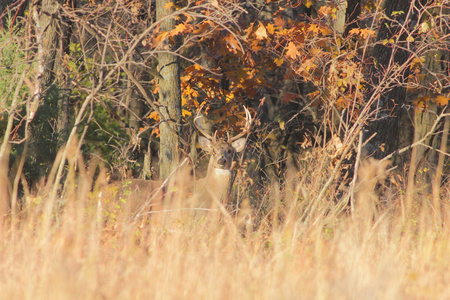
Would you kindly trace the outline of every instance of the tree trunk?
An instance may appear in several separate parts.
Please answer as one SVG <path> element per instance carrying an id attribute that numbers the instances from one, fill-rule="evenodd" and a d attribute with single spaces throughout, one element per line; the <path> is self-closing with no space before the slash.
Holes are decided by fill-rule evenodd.
<path id="1" fill-rule="evenodd" d="M 395 151 L 397 148 L 399 137 L 399 128 L 406 98 L 406 86 L 402 84 L 406 79 L 408 75 L 408 68 L 405 69 L 403 74 L 396 74 L 398 80 L 394 80 L 387 84 L 383 83 L 387 79 L 391 79 L 390 76 L 394 76 L 393 68 L 394 64 L 401 67 L 407 60 L 411 54 L 407 50 L 400 49 L 399 44 L 385 44 L 380 43 L 375 46 L 373 51 L 374 63 L 371 68 L 369 75 L 368 81 L 371 86 L 366 94 L 366 100 L 377 98 L 372 105 L 372 111 L 377 111 L 375 119 L 366 126 L 365 139 L 369 138 L 376 132 L 376 136 L 370 142 L 372 146 L 376 149 L 375 153 L 370 153 L 376 158 L 381 158 Z M 411 2 L 408 0 L 387 0 L 385 3 L 385 12 L 386 16 L 396 21 L 391 21 L 384 19 L 380 25 L 377 40 L 380 41 L 392 39 L 396 40 L 398 35 L 403 29 L 396 24 L 403 24 L 407 29 L 411 24 L 411 17 L 407 21 L 406 16 L 412 16 L 408 13 Z M 382 82 L 384 85 L 379 92 L 379 95 L 373 95 Z M 402 31 L 400 40 L 404 41 L 406 37 Z M 392 15 L 392 12 L 402 11 L 405 13 Z"/>
<path id="2" fill-rule="evenodd" d="M 41 93 L 30 106 L 35 116 L 31 124 L 31 132 L 29 152 L 29 166 L 31 182 L 45 175 L 53 163 L 56 154 L 59 148 L 67 141 L 69 120 L 69 105 L 68 100 L 69 96 L 66 88 L 65 88 L 61 63 L 63 58 L 64 52 L 68 45 L 69 40 L 68 36 L 69 29 L 65 22 L 61 19 L 59 8 L 62 4 L 55 0 L 43 0 L 32 3 L 32 10 L 37 11 L 38 15 L 35 19 L 36 25 L 35 29 L 37 37 L 36 39 L 38 52 L 37 73 L 39 83 L 35 83 L 41 87 Z"/>
<path id="3" fill-rule="evenodd" d="M 346 17 L 346 24 L 347 24 L 345 28 L 344 36 L 347 36 L 352 29 L 360 27 L 359 26 L 357 20 L 359 16 L 361 13 L 361 9 L 360 0 L 349 0 L 348 2 L 347 0 Z"/>
<path id="4" fill-rule="evenodd" d="M 160 175 L 161 179 L 166 179 L 169 175 L 179 164 L 179 137 L 181 117 L 181 100 L 180 77 L 180 72 L 178 58 L 174 55 L 170 53 L 158 53 L 158 69 L 161 77 L 159 80 L 159 98 L 161 106 L 161 110 L 160 141 Z M 173 5 L 168 4 L 175 2 L 170 0 L 156 0 L 156 17 L 158 21 L 173 12 Z M 175 28 L 175 18 L 167 18 L 161 22 L 160 31 L 169 31 Z M 176 45 L 166 44 L 167 50 L 175 50 Z"/>

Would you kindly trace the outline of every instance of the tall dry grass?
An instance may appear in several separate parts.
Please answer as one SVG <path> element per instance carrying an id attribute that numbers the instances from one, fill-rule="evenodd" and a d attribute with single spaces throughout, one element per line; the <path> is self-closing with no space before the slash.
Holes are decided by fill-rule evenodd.
<path id="1" fill-rule="evenodd" d="M 426 195 L 422 195 L 411 215 L 406 216 L 401 209 L 402 195 L 391 199 L 386 203 L 377 203 L 379 198 L 374 192 L 378 181 L 386 176 L 386 165 L 371 161 L 360 167 L 353 216 L 343 206 L 328 199 L 335 196 L 331 190 L 321 199 L 315 198 L 323 185 L 325 173 L 319 174 L 320 165 L 308 167 L 310 172 L 292 172 L 285 182 L 271 185 L 259 193 L 258 205 L 249 206 L 247 200 L 245 209 L 237 216 L 221 212 L 213 212 L 218 218 L 205 215 L 193 217 L 176 207 L 170 212 L 165 212 L 161 222 L 154 224 L 143 222 L 142 215 L 105 222 L 95 194 L 84 188 L 92 183 L 93 173 L 89 170 L 79 178 L 76 186 L 66 187 L 64 198 L 52 198 L 51 193 L 28 197 L 22 210 L 16 215 L 4 216 L 1 226 L 0 257 L 0 299 L 297 299 L 450 299 L 450 229 L 447 221 L 450 210 L 446 199 L 442 200 L 442 219 L 437 221 Z M 240 193 L 242 199 L 251 199 L 251 194 Z M 175 203 L 182 206 L 182 199 L 171 199 Z"/>

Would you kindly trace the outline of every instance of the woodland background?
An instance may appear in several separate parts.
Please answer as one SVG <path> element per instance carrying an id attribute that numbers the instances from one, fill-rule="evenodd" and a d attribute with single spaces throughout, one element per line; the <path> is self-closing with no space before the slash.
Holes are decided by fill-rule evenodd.
<path id="1" fill-rule="evenodd" d="M 211 129 L 222 133 L 239 129 L 245 117 L 242 106 L 250 107 L 259 120 L 249 143 L 250 174 L 259 184 L 267 178 L 283 176 L 287 162 L 298 165 L 298 159 L 327 145 L 334 160 L 354 164 L 359 139 L 363 156 L 393 159 L 396 165 L 412 167 L 410 175 L 425 167 L 438 186 L 446 170 L 446 110 L 449 94 L 448 9 L 446 1 L 307 1 L 211 1 L 184 2 L 104 1 L 2 1 L 1 67 L 2 151 L 13 167 L 11 177 L 21 177 L 20 184 L 30 188 L 47 176 L 61 146 L 77 138 L 78 147 L 87 163 L 98 158 L 114 173 L 113 178 L 165 179 L 180 163 L 180 157 L 188 156 L 197 165 L 196 133 L 192 125 L 193 117 L 202 105 L 212 122 Z M 352 180 L 354 173 L 351 166 L 348 174 L 339 174 L 346 180 Z M 63 162 L 58 171 L 59 177 L 65 177 Z"/>
<path id="2" fill-rule="evenodd" d="M 0 284 L 5 299 L 68 298 L 240 298 L 444 299 L 449 297 L 450 212 L 449 155 L 448 149 L 450 82 L 450 1 L 419 0 L 277 1 L 270 0 L 114 1 L 0 0 L 0 196 L 2 203 L 0 271 L 7 276 Z M 206 159 L 197 146 L 197 134 L 192 122 L 200 107 L 210 121 L 204 125 L 221 135 L 240 131 L 245 121 L 243 106 L 248 107 L 255 120 L 233 189 L 234 211 L 215 224 L 177 219 L 157 228 L 143 224 L 136 218 L 105 225 L 97 207 L 98 186 L 105 181 L 130 178 L 166 179 L 186 156 L 201 175 Z"/>

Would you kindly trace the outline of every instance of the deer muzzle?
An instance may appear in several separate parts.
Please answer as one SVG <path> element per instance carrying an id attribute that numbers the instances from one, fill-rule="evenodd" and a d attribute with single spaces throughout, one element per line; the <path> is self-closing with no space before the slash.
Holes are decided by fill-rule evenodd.
<path id="1" fill-rule="evenodd" d="M 227 161 L 227 159 L 223 156 L 221 156 L 217 161 L 217 163 L 218 165 L 223 167 L 224 166 L 226 165 Z"/>

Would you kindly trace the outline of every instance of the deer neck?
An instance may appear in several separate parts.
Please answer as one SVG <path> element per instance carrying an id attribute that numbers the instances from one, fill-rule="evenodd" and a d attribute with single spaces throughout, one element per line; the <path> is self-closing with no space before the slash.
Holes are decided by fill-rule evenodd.
<path id="1" fill-rule="evenodd" d="M 227 194 L 229 191 L 232 182 L 231 182 L 234 177 L 234 176 L 233 172 L 227 169 L 214 168 L 210 168 L 207 173 L 206 180 L 208 182 L 208 186 L 210 190 L 216 192 L 220 194 Z"/>

